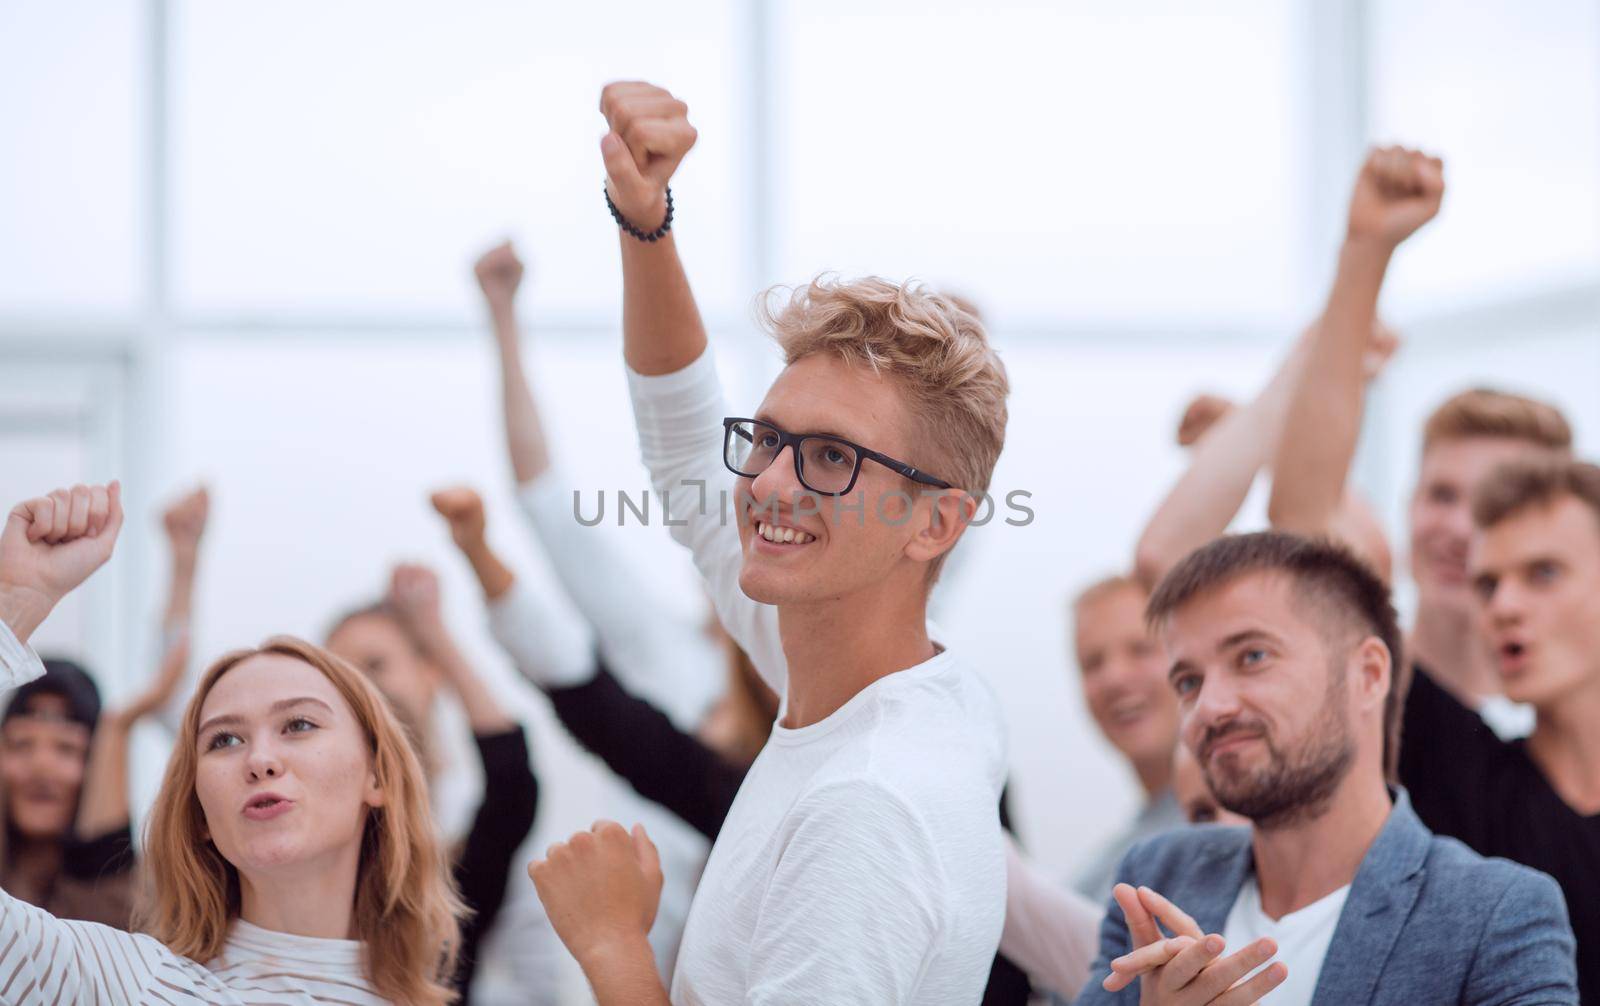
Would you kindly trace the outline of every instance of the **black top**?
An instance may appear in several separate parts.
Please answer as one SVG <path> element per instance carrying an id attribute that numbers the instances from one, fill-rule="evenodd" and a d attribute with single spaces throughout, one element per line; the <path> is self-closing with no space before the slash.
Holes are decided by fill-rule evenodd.
<path id="1" fill-rule="evenodd" d="M 1421 665 L 1414 665 L 1413 683 L 1405 703 L 1399 771 L 1419 816 L 1432 831 L 1459 839 L 1482 855 L 1503 857 L 1547 873 L 1562 887 L 1576 940 L 1580 995 L 1584 1003 L 1600 1003 L 1600 862 L 1600 815 L 1584 816 L 1565 803 L 1529 756 L 1525 740 L 1502 741 L 1477 714 L 1437 684 Z"/>
<path id="2" fill-rule="evenodd" d="M 105 877 L 131 871 L 135 862 L 133 850 L 132 822 L 123 824 L 109 832 L 93 838 L 69 838 L 64 845 L 62 864 L 63 873 L 74 879 L 93 882 Z"/>
<path id="3" fill-rule="evenodd" d="M 602 663 L 592 679 L 576 686 L 545 689 L 556 714 L 572 736 L 647 799 L 662 806 L 714 842 L 749 767 L 727 761 L 693 735 L 681 731 L 657 707 L 625 690 Z M 983 1006 L 1024 1006 L 1032 992 L 1025 974 L 1007 959 L 996 954 L 982 1001 Z M 1010 827 L 1004 792 L 999 811 L 1003 823 Z"/>
<path id="4" fill-rule="evenodd" d="M 525 736 L 520 725 L 502 733 L 474 736 L 484 773 L 483 797 L 453 870 L 460 896 L 472 914 L 462 922 L 460 951 L 454 985 L 461 993 L 461 1002 L 470 1002 L 470 987 L 475 974 L 479 944 L 498 917 L 517 850 L 533 826 L 538 802 L 538 782 L 531 769 Z"/>

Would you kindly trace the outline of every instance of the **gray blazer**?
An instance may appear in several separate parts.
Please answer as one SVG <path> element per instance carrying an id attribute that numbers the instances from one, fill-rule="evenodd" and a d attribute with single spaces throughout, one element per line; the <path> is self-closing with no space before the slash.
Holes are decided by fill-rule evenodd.
<path id="1" fill-rule="evenodd" d="M 1313 1005 L 1378 1004 L 1385 1006 L 1431 1006 L 1435 1004 L 1577 1004 L 1575 944 L 1561 890 L 1549 876 L 1504 860 L 1482 858 L 1454 839 L 1433 836 L 1418 819 L 1404 790 L 1399 790 L 1390 816 L 1360 866 L 1337 924 L 1315 990 Z M 1119 870 L 1118 881 L 1153 887 L 1193 916 L 1204 931 L 1221 933 L 1241 886 L 1253 868 L 1250 830 L 1236 827 L 1191 826 L 1146 840 L 1131 850 Z M 1114 995 L 1101 988 L 1111 960 L 1132 950 L 1123 914 L 1113 900 L 1101 927 L 1100 951 L 1076 1004 L 1138 1004 L 1138 982 Z"/>

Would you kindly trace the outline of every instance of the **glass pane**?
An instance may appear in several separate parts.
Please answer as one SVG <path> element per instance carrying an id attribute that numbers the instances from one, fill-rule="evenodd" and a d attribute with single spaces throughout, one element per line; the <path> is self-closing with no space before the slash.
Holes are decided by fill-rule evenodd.
<path id="1" fill-rule="evenodd" d="M 972 295 L 992 315 L 1005 318 L 1276 319 L 1299 308 L 1305 132 L 1296 5 L 1260 0 L 1195 5 L 1169 0 L 1114 4 L 919 3 L 811 0 L 782 4 L 778 35 L 783 44 L 777 156 L 781 279 L 792 282 L 826 269 L 920 277 Z"/>
<path id="2" fill-rule="evenodd" d="M 0 120 L 0 313 L 104 315 L 130 312 L 139 296 L 137 201 L 141 193 L 142 76 L 139 59 L 143 28 L 138 5 L 129 0 L 70 0 L 58 3 L 0 3 Z"/>
<path id="3" fill-rule="evenodd" d="M 174 3 L 175 290 L 181 310 L 219 313 L 354 314 L 450 321 L 480 313 L 470 262 L 488 244 L 513 235 L 531 264 L 529 306 L 560 314 L 619 310 L 616 235 L 601 198 L 599 88 L 611 78 L 649 78 L 683 95 L 703 136 L 675 187 L 682 243 L 693 264 L 698 293 L 712 306 L 746 296 L 739 269 L 736 103 L 733 0 L 695 0 L 687 4 L 533 5 L 479 0 L 445 5 L 368 1 L 334 4 L 294 0 L 283 3 Z"/>
<path id="4" fill-rule="evenodd" d="M 1441 216 L 1397 260 L 1391 285 L 1396 301 L 1427 305 L 1488 297 L 1552 284 L 1593 279 L 1600 266 L 1600 6 L 1588 0 L 1535 0 L 1513 4 L 1463 4 L 1437 0 L 1372 4 L 1370 121 L 1375 141 L 1416 144 L 1445 158 L 1449 189 Z"/>

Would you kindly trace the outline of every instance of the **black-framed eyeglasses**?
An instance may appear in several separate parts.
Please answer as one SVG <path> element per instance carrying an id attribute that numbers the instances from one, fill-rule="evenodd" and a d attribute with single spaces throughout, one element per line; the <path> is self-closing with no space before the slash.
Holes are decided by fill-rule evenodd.
<path id="1" fill-rule="evenodd" d="M 913 481 L 943 489 L 953 488 L 950 484 L 901 461 L 838 437 L 816 434 L 792 434 L 768 423 L 753 419 L 729 417 L 723 420 L 725 430 L 724 463 L 734 474 L 754 478 L 763 473 L 786 448 L 792 448 L 796 477 L 807 490 L 821 495 L 838 496 L 848 494 L 857 480 L 863 460 L 871 460 Z"/>

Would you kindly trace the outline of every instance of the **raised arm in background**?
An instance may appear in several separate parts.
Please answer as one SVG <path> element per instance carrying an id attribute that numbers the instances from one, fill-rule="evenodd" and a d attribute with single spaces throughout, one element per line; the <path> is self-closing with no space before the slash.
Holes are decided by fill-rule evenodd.
<path id="1" fill-rule="evenodd" d="M 182 683 L 190 652 L 187 630 L 177 630 L 167 642 L 156 674 L 141 692 L 125 703 L 104 712 L 97 723 L 85 771 L 75 828 L 77 838 L 90 842 L 115 832 L 130 828 L 130 811 L 128 791 L 128 753 L 132 729 L 142 719 L 167 705 Z"/>
<path id="2" fill-rule="evenodd" d="M 1189 552 L 1224 533 L 1242 505 L 1258 473 L 1272 464 L 1284 431 L 1291 398 L 1303 381 L 1318 328 L 1315 324 L 1299 337 L 1267 384 L 1250 404 L 1240 409 L 1217 396 L 1201 395 L 1191 402 L 1179 425 L 1178 442 L 1193 449 L 1188 468 L 1164 499 L 1147 524 L 1136 547 L 1135 572 L 1148 591 Z M 1365 500 L 1348 493 L 1339 508 L 1338 520 L 1362 554 L 1387 576 L 1389 561 L 1387 544 Z M 1397 346 L 1397 338 L 1380 322 L 1375 322 L 1364 354 L 1364 371 L 1367 381 L 1376 378 Z"/>
<path id="3" fill-rule="evenodd" d="M 187 632 L 192 617 L 194 589 L 197 576 L 199 550 L 209 516 L 209 492 L 203 485 L 187 493 L 173 501 L 163 513 L 162 522 L 168 540 L 171 563 L 168 599 L 161 625 L 169 637 Z"/>
<path id="4" fill-rule="evenodd" d="M 576 740 L 645 798 L 661 805 L 709 839 L 715 839 L 747 769 L 730 762 L 693 735 L 675 725 L 660 708 L 628 691 L 594 656 L 592 641 L 572 618 L 520 583 L 487 544 L 482 502 L 474 490 L 459 487 L 436 495 L 434 503 L 450 524 L 452 537 L 478 575 L 488 605 L 491 631 L 521 675 L 546 692 L 559 719 Z"/>
<path id="5" fill-rule="evenodd" d="M 699 619 L 685 619 L 670 599 L 658 596 L 635 558 L 614 547 L 605 535 L 579 523 L 574 516 L 572 490 L 555 463 L 527 371 L 514 303 L 525 268 L 508 241 L 483 253 L 474 270 L 484 296 L 498 352 L 506 444 L 521 509 L 563 589 L 598 637 L 599 648 L 619 680 L 665 710 L 680 727 L 697 724 L 722 684 L 722 653 Z"/>
<path id="6" fill-rule="evenodd" d="M 460 700 L 474 734 L 479 736 L 501 733 L 516 729 L 518 725 L 503 709 L 457 646 L 443 620 L 438 579 L 431 569 L 415 564 L 399 564 L 393 570 L 389 598 L 429 657 L 444 675 L 446 683 Z"/>
<path id="7" fill-rule="evenodd" d="M 524 374 L 515 299 L 525 268 L 508 240 L 484 253 L 475 264 L 474 272 L 487 305 L 499 358 L 504 426 L 508 452 L 516 482 L 520 484 L 532 481 L 547 471 L 550 465 L 548 446 L 539 414 Z"/>
<path id="8" fill-rule="evenodd" d="M 1269 515 L 1274 528 L 1312 535 L 1336 532 L 1338 511 L 1361 429 L 1365 386 L 1363 361 L 1376 315 L 1379 294 L 1391 257 L 1398 246 L 1438 213 L 1445 189 L 1442 161 L 1405 148 L 1391 147 L 1372 151 L 1358 174 L 1350 204 L 1347 234 L 1339 255 L 1335 281 L 1315 337 L 1311 340 L 1303 376 L 1292 393 L 1284 430 L 1276 451 Z"/>

